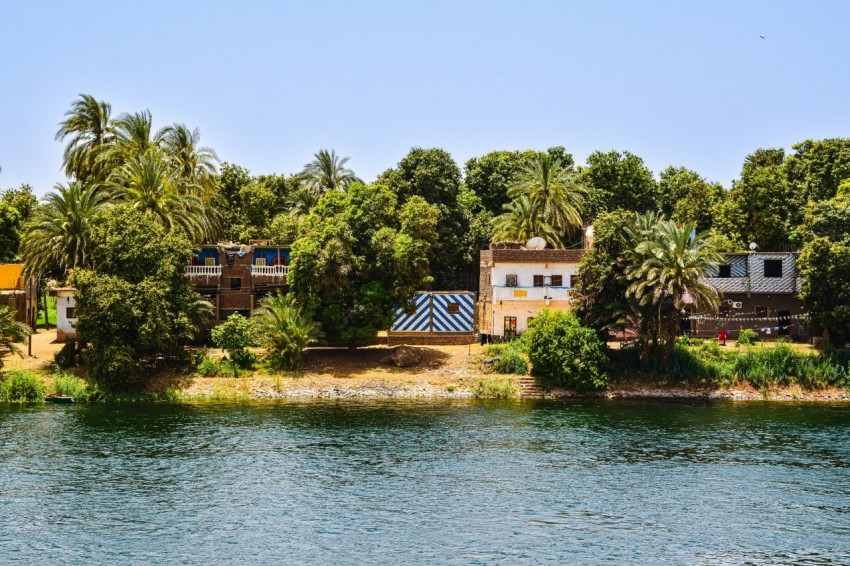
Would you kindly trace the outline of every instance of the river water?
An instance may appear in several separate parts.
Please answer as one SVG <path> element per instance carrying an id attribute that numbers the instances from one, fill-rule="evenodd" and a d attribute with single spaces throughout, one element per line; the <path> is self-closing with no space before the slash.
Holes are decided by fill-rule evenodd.
<path id="1" fill-rule="evenodd" d="M 291 563 L 304 564 L 516 563 L 709 564 L 850 564 L 850 405 L 771 403 L 668 403 L 640 401 L 520 402 L 362 402 L 108 405 L 14 407 L 0 404 L 0 563 L 139 564 Z"/>

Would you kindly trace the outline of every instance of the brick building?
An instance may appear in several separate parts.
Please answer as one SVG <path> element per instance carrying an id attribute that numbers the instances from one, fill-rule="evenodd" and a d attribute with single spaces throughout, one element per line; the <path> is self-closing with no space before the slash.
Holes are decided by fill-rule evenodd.
<path id="1" fill-rule="evenodd" d="M 266 241 L 252 242 L 248 245 L 231 243 L 203 246 L 196 253 L 186 271 L 197 291 L 215 305 L 215 321 L 221 321 L 236 312 L 248 316 L 261 297 L 271 292 L 288 290 L 287 278 L 290 258 L 290 251 L 288 247 L 276 246 Z"/>

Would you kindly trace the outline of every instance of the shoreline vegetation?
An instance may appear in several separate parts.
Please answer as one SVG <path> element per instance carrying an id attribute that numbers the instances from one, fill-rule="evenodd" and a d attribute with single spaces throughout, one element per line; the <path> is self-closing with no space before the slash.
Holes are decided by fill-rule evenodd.
<path id="1" fill-rule="evenodd" d="M 807 388 L 793 379 L 775 379 L 759 388 L 746 380 L 732 377 L 722 383 L 716 378 L 662 379 L 622 372 L 613 374 L 606 389 L 579 391 L 562 387 L 548 387 L 547 381 L 533 378 L 514 364 L 520 374 L 500 373 L 494 358 L 510 345 L 482 346 L 476 344 L 465 346 L 395 347 L 375 346 L 353 350 L 310 347 L 305 353 L 303 371 L 277 373 L 259 363 L 253 370 L 241 370 L 237 378 L 224 371 L 220 376 L 201 376 L 197 366 L 157 374 L 145 392 L 134 394 L 104 394 L 86 382 L 83 376 L 53 367 L 51 353 L 61 348 L 61 344 L 45 340 L 52 333 L 43 331 L 39 335 L 44 345 L 36 358 L 27 358 L 11 364 L 0 382 L 0 400 L 8 402 L 42 402 L 46 393 L 61 393 L 74 396 L 78 402 L 168 402 L 174 403 L 243 402 L 257 400 L 365 400 L 400 399 L 420 400 L 483 399 L 657 399 L 707 401 L 783 401 L 850 402 L 850 388 L 820 383 Z M 725 347 L 688 346 L 689 351 L 711 350 L 711 356 L 732 358 L 743 354 L 771 352 L 777 348 L 790 350 L 800 356 L 816 357 L 809 346 L 772 343 L 738 347 L 731 344 Z M 219 361 L 223 355 L 220 350 L 196 350 L 197 354 L 206 353 L 203 359 Z M 629 352 L 609 348 L 609 353 Z"/>

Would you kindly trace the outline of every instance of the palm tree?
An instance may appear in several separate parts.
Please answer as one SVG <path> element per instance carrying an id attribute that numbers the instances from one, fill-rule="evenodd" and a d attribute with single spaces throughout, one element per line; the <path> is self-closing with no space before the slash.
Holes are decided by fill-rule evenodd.
<path id="1" fill-rule="evenodd" d="M 146 110 L 138 113 L 123 113 L 111 123 L 113 135 L 111 142 L 99 156 L 98 161 L 108 171 L 113 172 L 129 161 L 146 153 L 157 153 L 161 151 L 164 141 L 166 128 L 153 133 L 152 117 L 150 111 Z"/>
<path id="2" fill-rule="evenodd" d="M 656 328 L 660 338 L 664 340 L 665 359 L 672 350 L 675 333 L 679 325 L 680 314 L 685 305 L 685 296 L 689 297 L 695 308 L 711 312 L 717 312 L 719 301 L 717 290 L 699 280 L 723 262 L 723 257 L 708 241 L 708 232 L 696 233 L 694 222 L 679 226 L 673 221 L 662 219 L 655 224 L 654 230 L 648 232 L 646 224 L 650 221 L 646 216 L 641 224 L 640 217 L 638 230 L 643 230 L 643 238 L 633 246 L 634 260 L 627 265 L 625 274 L 631 281 L 627 294 L 637 300 L 641 306 L 652 306 L 656 311 Z"/>
<path id="3" fill-rule="evenodd" d="M 147 152 L 133 158 L 116 170 L 110 178 L 110 183 L 120 200 L 129 204 L 135 209 L 152 216 L 167 229 L 181 229 L 193 243 L 200 243 L 214 239 L 218 234 L 219 224 L 217 214 L 198 197 L 193 194 L 195 186 L 178 177 L 172 167 L 157 154 Z"/>
<path id="4" fill-rule="evenodd" d="M 47 194 L 42 205 L 36 208 L 24 229 L 21 247 L 21 255 L 24 262 L 24 273 L 26 277 L 39 275 L 56 269 L 63 271 L 90 266 L 90 254 L 92 249 L 91 232 L 95 216 L 115 198 L 97 185 L 84 185 L 78 180 L 65 186 L 57 184 L 53 192 Z"/>
<path id="5" fill-rule="evenodd" d="M 494 219 L 494 228 L 493 239 L 499 241 L 526 241 L 534 237 L 543 237 L 548 244 L 554 247 L 562 247 L 563 245 L 560 232 L 545 221 L 529 195 L 520 195 L 504 206 L 505 212 Z"/>
<path id="6" fill-rule="evenodd" d="M 198 128 L 191 130 L 183 124 L 175 124 L 166 128 L 163 137 L 163 149 L 167 160 L 176 171 L 178 176 L 190 184 L 201 188 L 202 192 L 201 196 L 206 201 L 210 201 L 215 185 L 219 158 L 214 150 L 205 146 L 200 146 L 200 132 Z"/>
<path id="7" fill-rule="evenodd" d="M 31 330 L 29 326 L 14 319 L 16 312 L 7 306 L 0 306 L 0 348 L 1 348 L 17 355 L 23 358 L 23 351 L 14 343 L 22 342 L 31 334 Z M 0 360 L 0 367 L 3 366 L 2 360 Z M 0 351 L 1 356 L 3 351 Z"/>
<path id="8" fill-rule="evenodd" d="M 252 323 L 258 343 L 269 350 L 267 356 L 276 368 L 291 370 L 301 369 L 301 354 L 305 347 L 318 341 L 322 335 L 319 325 L 312 318 L 292 297 L 279 292 L 272 295 L 268 295 L 261 299 L 259 307 L 252 315 Z"/>
<path id="9" fill-rule="evenodd" d="M 351 169 L 344 167 L 350 157 L 339 158 L 333 149 L 329 152 L 323 149 L 314 154 L 314 160 L 306 165 L 302 171 L 301 176 L 306 187 L 319 195 L 327 191 L 336 190 L 346 191 L 349 186 L 353 183 L 361 181 Z"/>
<path id="10" fill-rule="evenodd" d="M 285 206 L 289 213 L 295 215 L 307 215 L 313 209 L 322 195 L 305 186 L 303 186 L 289 194 L 286 200 Z"/>
<path id="11" fill-rule="evenodd" d="M 575 182 L 572 172 L 562 164 L 561 160 L 546 153 L 539 153 L 528 165 L 523 168 L 514 184 L 509 189 L 508 194 L 513 198 L 528 196 L 536 214 L 540 216 L 541 220 L 559 232 L 571 235 L 582 226 L 581 214 L 587 190 Z"/>
<path id="12" fill-rule="evenodd" d="M 62 121 L 56 135 L 56 140 L 63 141 L 70 136 L 63 155 L 65 174 L 83 182 L 93 183 L 104 182 L 107 172 L 98 160 L 104 149 L 110 145 L 114 137 L 110 122 L 111 112 L 111 105 L 105 102 L 99 102 L 92 95 L 80 94 L 80 99 L 72 103 L 72 108 L 65 113 L 66 119 Z"/>

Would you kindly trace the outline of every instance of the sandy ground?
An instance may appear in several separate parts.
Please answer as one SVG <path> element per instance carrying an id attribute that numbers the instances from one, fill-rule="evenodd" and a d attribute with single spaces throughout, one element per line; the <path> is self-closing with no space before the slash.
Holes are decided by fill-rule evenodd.
<path id="1" fill-rule="evenodd" d="M 421 356 L 421 362 L 414 367 L 398 368 L 384 361 L 395 349 L 384 346 L 373 346 L 352 351 L 346 349 L 314 348 L 305 352 L 303 371 L 296 374 L 270 375 L 246 371 L 238 378 L 226 377 L 206 378 L 194 375 L 165 377 L 160 385 L 178 386 L 187 398 L 292 398 L 355 397 L 468 398 L 473 396 L 473 388 L 478 379 L 495 377 L 482 368 L 483 348 L 476 344 L 465 346 L 415 347 Z M 746 383 L 723 389 L 701 388 L 693 386 L 662 386 L 652 383 L 633 382 L 616 384 L 606 391 L 591 396 L 610 398 L 668 398 L 742 400 L 773 400 L 850 401 L 850 389 L 831 389 L 805 391 L 796 386 L 768 391 L 766 395 Z M 64 344 L 57 341 L 55 330 L 40 330 L 32 338 L 32 357 L 26 354 L 26 344 L 22 345 L 24 358 L 8 355 L 4 356 L 5 369 L 49 370 L 53 364 L 53 356 Z M 575 392 L 567 390 L 542 391 L 544 398 L 577 397 Z M 513 382 L 516 387 L 530 396 L 539 396 L 540 392 L 523 390 L 518 376 L 495 376 Z M 209 349 L 208 356 L 219 357 L 221 352 Z"/>

